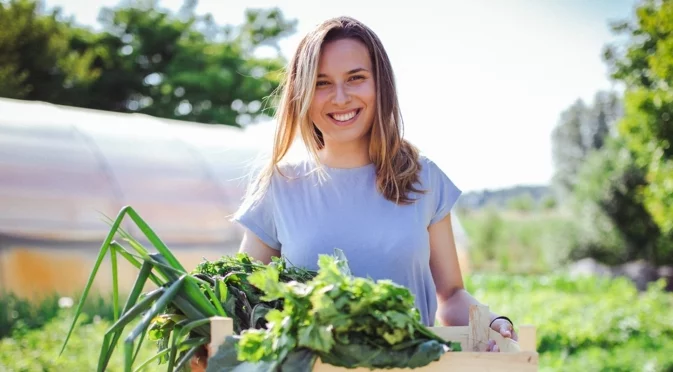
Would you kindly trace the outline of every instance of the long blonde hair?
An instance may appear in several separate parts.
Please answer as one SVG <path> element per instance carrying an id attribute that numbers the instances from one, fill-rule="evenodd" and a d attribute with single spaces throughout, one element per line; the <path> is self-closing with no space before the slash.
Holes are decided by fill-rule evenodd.
<path id="1" fill-rule="evenodd" d="M 318 150 L 325 146 L 322 135 L 310 119 L 308 113 L 315 90 L 319 58 L 322 47 L 327 42 L 348 38 L 360 41 L 367 47 L 373 65 L 376 88 L 376 116 L 370 133 L 369 156 L 376 169 L 377 189 L 386 199 L 399 204 L 409 204 L 414 201 L 409 194 L 413 192 L 424 193 L 416 187 L 419 180 L 420 165 L 418 159 L 418 150 L 411 144 L 402 138 L 403 124 L 396 89 L 393 71 L 389 58 L 378 36 L 367 26 L 350 17 L 338 17 L 324 21 L 302 39 L 288 65 L 284 79 L 278 89 L 280 93 L 276 115 L 277 124 L 272 154 L 268 163 L 258 176 L 254 194 L 258 196 L 266 190 L 275 171 L 282 173 L 278 166 L 281 161 L 287 154 L 298 131 L 308 151 L 318 165 Z"/>

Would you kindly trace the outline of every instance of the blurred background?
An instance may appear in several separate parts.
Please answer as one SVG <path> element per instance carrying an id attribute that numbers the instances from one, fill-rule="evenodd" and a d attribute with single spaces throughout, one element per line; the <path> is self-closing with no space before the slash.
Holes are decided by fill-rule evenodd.
<path id="1" fill-rule="evenodd" d="M 96 283 L 97 299 L 86 304 L 86 317 L 68 347 L 67 357 L 57 358 L 78 295 L 85 284 L 110 225 L 124 205 L 131 205 L 187 267 L 236 251 L 242 232 L 228 220 L 239 204 L 252 169 L 271 148 L 273 103 L 269 96 L 278 85 L 286 62 L 303 34 L 328 17 L 348 14 L 370 25 L 381 38 L 395 67 L 407 138 L 433 158 L 464 192 L 453 213 L 461 266 L 469 290 L 481 301 L 520 323 L 536 325 L 541 371 L 673 371 L 673 46 L 673 0 L 597 0 L 415 1 L 411 4 L 352 0 L 321 4 L 296 1 L 97 0 L 0 0 L 0 371 L 93 371 L 104 332 L 111 323 L 109 261 L 102 264 Z M 121 261 L 121 288 L 128 289 L 138 271 Z M 142 242 L 144 238 L 128 217 L 121 225 Z"/>

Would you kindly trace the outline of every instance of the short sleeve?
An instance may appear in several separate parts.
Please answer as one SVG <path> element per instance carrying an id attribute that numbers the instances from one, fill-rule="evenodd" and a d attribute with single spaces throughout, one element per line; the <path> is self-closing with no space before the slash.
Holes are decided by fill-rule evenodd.
<path id="1" fill-rule="evenodd" d="M 456 203 L 462 192 L 454 183 L 445 172 L 443 172 L 433 161 L 428 161 L 429 170 L 430 190 L 434 203 L 433 210 L 434 212 L 431 219 L 430 224 L 433 224 L 441 220 L 449 214 Z"/>
<path id="2" fill-rule="evenodd" d="M 272 189 L 269 187 L 261 196 L 255 199 L 249 196 L 245 199 L 233 217 L 233 220 L 237 222 L 251 231 L 262 241 L 273 249 L 280 250 L 281 245 L 278 239 L 274 210 L 273 195 Z"/>

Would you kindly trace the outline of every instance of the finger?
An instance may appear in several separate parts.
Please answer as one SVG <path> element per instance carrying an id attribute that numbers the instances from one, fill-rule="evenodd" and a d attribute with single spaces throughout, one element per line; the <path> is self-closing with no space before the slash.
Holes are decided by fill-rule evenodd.
<path id="1" fill-rule="evenodd" d="M 503 337 L 507 338 L 511 338 L 512 336 L 511 330 L 511 326 L 507 325 L 502 325 L 500 328 L 500 333 Z"/>
<path id="2" fill-rule="evenodd" d="M 493 346 L 493 352 L 500 352 L 498 345 L 497 344 Z"/>

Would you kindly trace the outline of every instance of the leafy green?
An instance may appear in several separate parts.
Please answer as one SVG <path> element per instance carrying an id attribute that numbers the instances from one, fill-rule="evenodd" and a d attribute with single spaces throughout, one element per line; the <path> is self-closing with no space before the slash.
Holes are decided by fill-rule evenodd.
<path id="1" fill-rule="evenodd" d="M 315 276 L 317 272 L 291 266 L 284 258 L 275 258 L 267 265 L 253 259 L 245 253 L 238 253 L 231 256 L 224 256 L 214 261 L 203 260 L 188 274 L 200 280 L 200 288 L 203 293 L 214 305 L 222 307 L 226 316 L 232 318 L 235 335 L 249 328 L 264 328 L 266 324 L 266 316 L 271 310 L 283 308 L 283 303 L 282 299 L 267 300 L 263 299 L 264 292 L 249 281 L 249 276 L 255 273 L 272 267 L 277 274 L 276 280 L 289 282 L 296 281 L 300 282 L 309 280 Z M 155 341 L 160 351 L 171 344 L 171 336 L 184 326 L 184 322 L 193 320 L 179 309 L 174 302 L 170 302 L 164 311 L 153 318 L 148 329 L 148 340 Z M 161 357 L 158 361 L 162 364 L 167 362 L 168 357 Z M 195 333 L 191 331 L 191 337 L 197 337 Z M 211 298 L 209 291 L 213 294 Z"/>
<path id="2" fill-rule="evenodd" d="M 266 371 L 309 371 L 319 356 L 324 363 L 347 367 L 392 368 L 421 367 L 439 359 L 445 352 L 458 349 L 460 345 L 442 339 L 423 325 L 412 295 L 408 289 L 388 280 L 375 281 L 371 279 L 351 276 L 346 257 L 337 249 L 334 256 L 321 255 L 318 262 L 319 269 L 316 277 L 304 283 L 296 281 L 281 283 L 279 267 L 270 266 L 248 276 L 248 281 L 263 292 L 261 299 L 265 301 L 284 301 L 282 309 L 270 309 L 266 315 L 267 327 L 262 329 L 247 329 L 238 336 L 229 337 L 209 364 L 219 371 L 245 365 L 247 370 Z M 234 359 L 233 348 L 238 351 Z"/>

